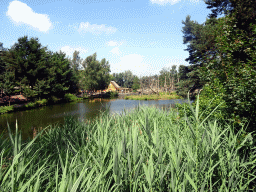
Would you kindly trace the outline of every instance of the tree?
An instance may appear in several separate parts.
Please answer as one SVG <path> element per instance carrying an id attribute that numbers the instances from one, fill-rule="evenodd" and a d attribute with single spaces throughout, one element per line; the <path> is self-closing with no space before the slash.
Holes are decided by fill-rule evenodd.
<path id="1" fill-rule="evenodd" d="M 171 67 L 170 74 L 170 84 L 171 90 L 175 90 L 175 83 L 177 79 L 177 72 L 176 67 L 178 66 L 174 65 Z"/>
<path id="2" fill-rule="evenodd" d="M 0 57 L 0 83 L 1 97 L 2 95 L 2 91 L 8 96 L 9 96 L 14 92 L 15 82 L 15 74 L 13 70 L 12 69 L 10 64 L 5 62 L 3 58 L 3 55 L 6 53 L 2 53 Z"/>
<path id="3" fill-rule="evenodd" d="M 102 62 L 100 62 L 96 60 L 97 54 L 95 53 L 92 55 L 87 57 L 83 63 L 83 67 L 85 67 L 85 70 L 81 73 L 82 77 L 81 78 L 82 84 L 84 89 L 92 91 L 105 89 L 108 85 L 110 80 L 110 76 L 109 71 L 110 73 L 110 67 L 109 63 L 105 58 L 100 61 Z"/>
<path id="4" fill-rule="evenodd" d="M 26 36 L 18 39 L 18 43 L 15 43 L 9 51 L 5 58 L 5 62 L 11 67 L 14 72 L 15 82 L 13 82 L 21 88 L 26 97 L 34 97 L 41 93 L 33 88 L 36 87 L 40 84 L 43 84 L 44 79 L 47 74 L 46 73 L 48 63 L 47 52 L 46 53 L 47 48 L 42 46 L 39 42 L 38 38 L 33 38 L 27 39 L 29 38 Z"/>
<path id="5" fill-rule="evenodd" d="M 219 21 L 218 26 L 222 31 L 216 39 L 216 44 L 218 48 L 226 57 L 221 56 L 219 60 L 215 59 L 208 63 L 209 64 L 200 71 L 203 78 L 211 82 L 218 78 L 224 89 L 224 99 L 227 105 L 225 112 L 227 118 L 231 118 L 238 123 L 249 120 L 250 122 L 248 128 L 249 132 L 255 129 L 256 121 L 255 122 L 256 116 L 256 91 L 255 87 L 256 81 L 256 71 L 255 66 L 256 60 L 255 47 L 256 27 L 255 22 L 250 24 L 252 30 L 247 32 L 247 29 L 235 27 L 237 23 L 237 11 L 227 16 Z M 217 87 L 213 87 L 213 91 L 217 91 Z"/>
<path id="6" fill-rule="evenodd" d="M 205 0 L 205 3 L 208 5 L 207 8 L 212 10 L 212 12 L 213 13 L 209 14 L 210 19 L 212 17 L 216 17 L 220 14 L 225 13 L 223 14 L 228 14 L 228 12 L 229 12 L 233 9 L 232 4 L 230 0 Z"/>
<path id="7" fill-rule="evenodd" d="M 124 85 L 122 85 L 126 88 L 131 88 L 133 83 L 134 76 L 130 70 L 126 71 L 123 73 L 123 75 Z"/>
<path id="8" fill-rule="evenodd" d="M 70 67 L 70 63 L 68 59 L 66 58 L 66 54 L 60 51 L 61 52 L 49 52 L 50 57 L 49 60 L 49 67 L 47 71 L 47 78 L 46 76 L 44 80 L 45 82 L 44 91 L 45 89 L 44 94 L 55 95 L 53 96 L 63 97 L 66 92 L 71 91 L 73 90 L 70 90 L 75 83 L 73 79 L 72 67 L 71 69 Z"/>
<path id="9" fill-rule="evenodd" d="M 110 68 L 109 61 L 105 61 L 107 60 L 104 58 L 103 58 L 100 63 L 101 67 L 100 72 L 99 72 L 101 77 L 103 77 L 100 80 L 99 85 L 99 89 L 101 90 L 105 89 L 109 85 L 111 77 L 110 76 L 110 71 L 111 73 Z"/>
<path id="10" fill-rule="evenodd" d="M 115 81 L 119 86 L 124 87 L 124 73 L 113 73 L 113 78 L 114 76 L 113 81 Z"/>
<path id="11" fill-rule="evenodd" d="M 139 79 L 136 75 L 133 80 L 132 90 L 133 89 L 136 93 L 137 89 L 141 88 L 140 87 L 140 84 Z"/>
<path id="12" fill-rule="evenodd" d="M 190 92 L 190 93 L 194 91 L 195 89 L 202 88 L 203 86 L 199 77 L 199 71 L 198 69 L 200 66 L 193 65 L 189 66 L 180 65 L 179 68 L 179 72 L 178 70 L 177 78 L 179 75 L 179 82 L 176 83 L 176 90 L 177 94 L 183 97 L 187 97 L 187 93 Z M 194 96 L 194 95 L 191 95 L 193 100 Z"/>

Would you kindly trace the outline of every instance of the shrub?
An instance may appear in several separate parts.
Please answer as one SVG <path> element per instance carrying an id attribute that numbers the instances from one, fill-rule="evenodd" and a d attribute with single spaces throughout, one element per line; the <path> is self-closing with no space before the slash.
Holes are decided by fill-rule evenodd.
<path id="1" fill-rule="evenodd" d="M 66 102 L 70 102 L 78 100 L 77 96 L 76 96 L 72 94 L 68 93 L 69 94 L 65 94 L 64 99 Z"/>
<path id="2" fill-rule="evenodd" d="M 25 107 L 28 108 L 33 108 L 37 106 L 37 103 L 33 103 L 32 102 L 25 104 Z"/>
<path id="3" fill-rule="evenodd" d="M 116 91 L 112 91 L 114 92 L 110 91 L 106 93 L 105 96 L 107 98 L 113 98 L 118 97 L 118 92 Z"/>
<path id="4" fill-rule="evenodd" d="M 48 103 L 47 99 L 41 99 L 43 100 L 39 100 L 35 102 L 37 105 L 38 106 L 42 106 L 47 104 Z"/>
<path id="5" fill-rule="evenodd" d="M 199 104 L 200 102 L 199 109 L 199 116 L 201 120 L 206 118 L 210 115 L 211 120 L 212 119 L 218 119 L 220 123 L 225 121 L 224 109 L 226 108 L 226 104 L 224 100 L 223 99 L 223 91 L 222 86 L 218 83 L 217 79 L 213 86 L 218 86 L 219 88 L 218 92 L 213 91 L 213 90 L 210 85 L 206 84 L 200 94 L 199 99 Z M 186 112 L 187 117 L 193 115 L 190 109 L 189 104 L 185 103 L 181 104 L 176 104 L 177 109 L 178 107 L 179 115 L 184 118 Z M 192 103 L 192 106 L 195 107 L 197 103 L 198 96 L 196 96 L 195 102 Z M 215 110 L 214 110 L 217 106 L 219 107 Z"/>
<path id="6" fill-rule="evenodd" d="M 4 106 L 0 107 L 0 114 L 2 114 L 10 112 L 14 110 L 14 107 L 12 106 Z"/>
<path id="7" fill-rule="evenodd" d="M 48 100 L 49 103 L 56 103 L 60 100 L 55 96 L 50 96 L 50 98 Z"/>

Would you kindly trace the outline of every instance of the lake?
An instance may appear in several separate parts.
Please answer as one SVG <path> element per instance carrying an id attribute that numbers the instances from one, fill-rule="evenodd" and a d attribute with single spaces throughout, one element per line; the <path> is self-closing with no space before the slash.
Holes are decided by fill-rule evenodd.
<path id="1" fill-rule="evenodd" d="M 142 100 L 144 101 L 136 100 L 112 99 L 98 99 L 90 100 L 86 100 L 78 102 L 51 105 L 25 111 L 19 111 L 0 115 L 0 132 L 8 133 L 7 128 L 7 120 L 13 133 L 15 130 L 16 118 L 18 123 L 18 129 L 22 131 L 22 140 L 26 140 L 33 135 L 33 128 L 37 129 L 41 127 L 44 128 L 49 125 L 52 124 L 52 125 L 57 123 L 62 124 L 64 123 L 64 118 L 71 115 L 80 120 L 92 120 L 100 114 L 100 111 L 106 111 L 107 107 L 109 107 L 111 115 L 117 114 L 118 115 L 124 114 L 124 109 L 129 112 L 136 108 L 140 103 L 140 105 L 153 106 L 161 110 L 168 111 L 171 107 L 175 107 L 175 103 L 180 103 L 187 102 L 187 100 L 178 99 L 172 100 Z"/>

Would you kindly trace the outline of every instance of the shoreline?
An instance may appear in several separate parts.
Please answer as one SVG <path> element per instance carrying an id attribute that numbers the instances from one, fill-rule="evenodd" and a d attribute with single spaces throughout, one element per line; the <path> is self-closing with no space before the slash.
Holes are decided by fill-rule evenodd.
<path id="1" fill-rule="evenodd" d="M 77 99 L 72 99 L 68 101 L 67 100 L 63 98 L 59 98 L 58 97 L 56 101 L 49 101 L 45 99 L 40 100 L 33 102 L 29 98 L 26 100 L 30 102 L 28 102 L 16 103 L 9 106 L 0 106 L 0 115 L 13 112 L 19 111 L 23 111 L 41 107 L 46 106 L 64 103 L 79 101 L 87 99 L 102 98 L 106 98 L 106 96 L 97 94 L 95 95 L 91 95 L 82 97 L 82 95 L 75 95 Z M 141 95 L 137 92 L 132 92 L 130 93 L 119 93 L 117 98 L 119 99 L 132 100 L 162 100 L 179 99 L 183 99 L 182 97 L 175 94 L 171 94 L 169 95 L 165 94 L 155 95 L 156 94 Z"/>

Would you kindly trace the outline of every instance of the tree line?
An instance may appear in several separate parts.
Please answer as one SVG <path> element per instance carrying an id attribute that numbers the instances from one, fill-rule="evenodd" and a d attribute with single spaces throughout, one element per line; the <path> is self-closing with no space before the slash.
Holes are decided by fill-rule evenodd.
<path id="1" fill-rule="evenodd" d="M 43 47 L 40 43 L 38 38 L 29 38 L 25 36 L 18 39 L 18 42 L 16 43 L 9 49 L 4 48 L 2 42 L 0 45 L 0 89 L 8 96 L 15 93 L 20 92 L 27 97 L 36 98 L 48 98 L 54 96 L 61 98 L 67 93 L 77 93 L 79 89 L 95 90 L 104 88 L 109 84 L 110 76 L 110 68 L 109 63 L 105 58 L 100 61 L 96 60 L 96 53 L 91 56 L 89 56 L 84 60 L 80 58 L 78 50 L 73 53 L 73 58 L 68 58 L 64 52 L 53 52 L 48 50 L 47 47 Z"/>
<path id="2" fill-rule="evenodd" d="M 194 85 L 192 80 L 189 85 L 184 86 L 189 79 L 191 79 L 188 74 L 191 72 L 190 67 L 183 65 L 179 66 L 179 73 L 176 65 L 171 66 L 171 68 L 164 68 L 160 71 L 159 80 L 157 75 L 140 77 L 133 75 L 130 70 L 120 73 L 115 73 L 111 74 L 109 61 L 104 58 L 100 61 L 97 60 L 97 54 L 95 53 L 85 59 L 81 58 L 78 51 L 74 51 L 72 58 L 67 57 L 65 53 L 61 52 L 53 52 L 49 50 L 41 45 L 38 38 L 29 38 L 25 36 L 18 39 L 18 42 L 16 43 L 9 49 L 4 48 L 1 42 L 0 47 L 0 89 L 4 91 L 5 95 L 10 95 L 18 92 L 23 94 L 27 97 L 40 98 L 48 98 L 51 96 L 62 97 L 66 93 L 77 93 L 79 89 L 94 91 L 106 89 L 110 81 L 115 81 L 120 86 L 126 88 L 130 88 L 136 91 L 141 88 L 144 89 L 155 87 L 156 83 L 159 88 L 166 88 L 166 90 L 176 90 L 181 95 L 186 95 L 187 90 L 191 89 Z M 182 84 L 182 88 L 178 88 L 180 87 L 178 83 Z"/>

